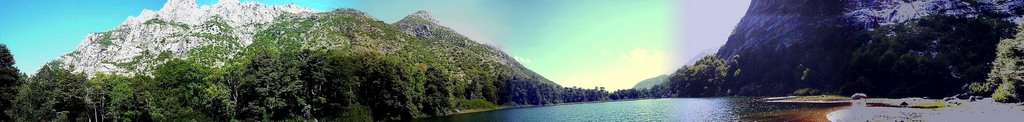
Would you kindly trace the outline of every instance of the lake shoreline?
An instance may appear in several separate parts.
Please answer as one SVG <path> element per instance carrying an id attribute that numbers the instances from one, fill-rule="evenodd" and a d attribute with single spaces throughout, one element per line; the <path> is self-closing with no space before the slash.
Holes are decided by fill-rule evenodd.
<path id="1" fill-rule="evenodd" d="M 833 95 L 831 96 L 812 96 L 756 97 L 738 96 L 728 97 L 692 98 L 650 98 L 583 102 L 536 105 L 500 106 L 490 109 L 474 109 L 464 110 L 443 116 L 425 117 L 419 119 L 428 120 L 446 120 L 444 119 L 471 117 L 478 113 L 491 113 L 491 111 L 505 111 L 509 109 L 550 107 L 555 106 L 587 104 L 618 102 L 667 99 L 696 99 L 696 105 L 709 105 L 702 102 L 712 102 L 723 98 L 730 99 L 740 98 L 747 99 L 756 106 L 766 105 L 773 106 L 805 106 L 803 107 L 795 107 L 759 109 L 752 113 L 742 113 L 717 119 L 713 118 L 709 120 L 739 120 L 762 121 L 852 121 L 871 120 L 894 121 L 904 121 L 956 119 L 956 116 L 982 116 L 988 118 L 1022 118 L 1017 116 L 1024 115 L 1024 106 L 1017 104 L 998 103 L 989 98 L 974 101 L 957 99 L 947 100 L 916 98 L 874 98 L 853 100 L 846 97 Z M 710 108 L 711 110 L 720 109 L 736 109 L 734 108 Z M 689 108 L 688 110 L 704 110 L 697 108 Z M 481 114 L 486 115 L 494 116 L 489 114 Z"/>
<path id="2" fill-rule="evenodd" d="M 454 115 L 475 113 L 493 111 L 498 110 L 511 109 L 524 108 L 539 107 L 560 106 L 564 105 L 587 104 L 595 103 L 616 102 L 630 101 L 643 100 L 662 99 L 671 98 L 720 98 L 718 97 L 668 97 L 664 98 L 644 98 L 626 99 L 612 100 L 594 101 L 580 102 L 562 103 L 543 105 L 501 105 L 495 108 L 486 108 L 472 109 L 462 110 L 449 114 L 441 116 L 432 116 L 435 117 L 452 116 Z M 763 100 L 768 99 L 786 99 L 800 97 L 802 96 L 786 96 L 784 97 L 771 97 L 763 98 Z M 749 97 L 753 98 L 764 97 L 766 96 L 722 96 L 725 97 Z M 417 117 L 420 118 L 431 118 L 429 117 Z M 796 102 L 798 101 L 793 101 Z"/>
<path id="3" fill-rule="evenodd" d="M 451 114 L 445 115 L 443 116 L 449 116 L 461 114 L 466 114 L 483 112 L 499 110 L 510 109 L 523 108 L 540 107 L 559 106 L 564 105 L 585 104 L 597 103 L 612 102 L 632 101 L 639 100 L 660 99 L 664 99 L 662 98 L 644 98 L 640 99 L 627 99 L 613 100 L 595 101 L 579 102 L 565 103 L 561 103 L 545 105 L 501 105 L 495 108 L 470 109 L 465 110 L 461 110 Z M 428 117 L 420 117 L 423 118 L 430 118 Z M 440 116 L 433 116 L 436 117 L 442 117 Z"/>
<path id="4" fill-rule="evenodd" d="M 790 115 L 779 115 L 783 118 L 795 118 L 793 119 L 785 119 L 782 121 L 819 121 L 825 119 L 825 121 L 948 121 L 952 120 L 959 121 L 969 121 L 986 120 L 995 121 L 1024 118 L 1018 115 L 1024 115 L 1024 107 L 1019 103 L 1002 103 L 996 102 L 990 98 L 983 98 L 978 100 L 952 99 L 943 100 L 937 99 L 913 98 L 880 98 L 858 99 L 856 100 L 845 98 L 822 100 L 813 100 L 797 99 L 809 96 L 789 96 L 785 97 L 764 98 L 762 102 L 812 104 L 842 104 L 842 106 L 814 111 L 793 112 L 800 114 Z M 804 117 L 798 115 L 813 115 L 817 117 Z M 976 119 L 965 119 L 964 116 L 969 116 Z M 829 111 L 824 114 L 820 111 Z"/>

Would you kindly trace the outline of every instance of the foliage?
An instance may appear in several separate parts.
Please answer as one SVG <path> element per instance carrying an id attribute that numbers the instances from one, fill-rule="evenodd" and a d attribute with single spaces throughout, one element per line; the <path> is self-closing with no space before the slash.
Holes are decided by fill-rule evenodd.
<path id="1" fill-rule="evenodd" d="M 848 76 L 856 78 L 862 77 L 872 84 L 869 89 L 846 89 L 842 92 L 848 94 L 860 92 L 882 96 L 926 96 L 941 97 L 956 94 L 958 89 L 969 83 L 982 81 L 987 77 L 985 73 L 991 70 L 989 63 L 996 57 L 995 52 L 1000 39 L 1008 37 L 1015 32 L 1012 23 L 994 19 L 980 17 L 976 18 L 950 16 L 932 15 L 908 22 L 887 26 L 879 27 L 870 34 L 872 40 L 866 42 L 852 54 Z"/>
<path id="2" fill-rule="evenodd" d="M 199 96 L 207 95 L 204 89 L 210 84 L 204 79 L 208 73 L 210 75 L 210 70 L 198 64 L 181 60 L 172 60 L 157 68 L 154 74 L 154 79 L 145 84 L 150 85 L 152 89 L 147 89 L 148 93 L 145 94 L 150 111 L 150 115 L 156 120 L 160 121 L 189 119 L 196 120 L 202 120 L 212 118 L 202 113 L 216 110 L 206 110 L 196 106 L 209 101 L 205 101 Z"/>
<path id="3" fill-rule="evenodd" d="M 184 23 L 172 21 L 167 21 L 162 19 L 156 18 L 148 20 L 147 21 L 143 23 L 147 25 L 151 24 L 164 25 L 169 25 L 173 27 L 177 27 L 182 29 L 187 30 L 191 27 L 190 26 Z"/>
<path id="4" fill-rule="evenodd" d="M 96 38 L 97 43 L 104 46 L 108 46 L 115 45 L 111 37 L 111 33 L 109 32 L 106 32 L 102 33 L 97 33 L 101 36 L 97 39 Z"/>
<path id="5" fill-rule="evenodd" d="M 63 118 L 69 121 L 74 120 L 92 120 L 95 114 L 90 112 L 89 108 L 86 103 L 86 96 L 95 92 L 87 89 L 85 83 L 86 77 L 82 74 L 75 74 L 61 68 L 53 67 L 45 64 L 36 75 L 30 78 L 28 82 L 20 86 L 17 96 L 14 101 L 14 107 L 10 112 L 15 119 L 19 121 L 26 121 L 47 120 L 55 118 Z"/>
<path id="6" fill-rule="evenodd" d="M 1019 96 L 1020 91 L 1016 90 L 1021 86 L 1017 85 L 1017 82 L 1007 82 L 1000 85 L 999 86 L 992 95 L 993 99 L 999 102 L 1011 102 L 1015 103 L 1017 102 L 1021 102 L 1021 98 Z"/>
<path id="7" fill-rule="evenodd" d="M 666 83 L 673 93 L 672 94 L 679 97 L 702 97 L 717 96 L 730 95 L 734 85 L 727 80 L 730 75 L 730 64 L 721 58 L 716 56 L 706 56 L 699 60 L 692 66 L 686 66 L 678 70 L 669 77 L 669 82 Z"/>
<path id="8" fill-rule="evenodd" d="M 19 72 L 18 68 L 14 67 L 15 61 L 12 54 L 5 44 L 0 44 L 0 120 L 12 120 L 11 116 L 5 111 L 13 107 L 12 103 L 15 98 L 17 94 L 17 88 L 22 82 L 22 77 Z"/>
<path id="9" fill-rule="evenodd" d="M 155 57 L 149 64 L 156 64 L 151 75 L 122 76 L 117 74 L 98 73 L 90 79 L 79 73 L 70 73 L 74 69 L 51 64 L 46 66 L 24 84 L 19 85 L 14 100 L 15 106 L 9 112 L 18 121 L 321 121 L 400 121 L 420 117 L 448 115 L 464 109 L 483 109 L 496 108 L 500 105 L 546 105 L 570 102 L 609 100 L 610 93 L 599 87 L 592 89 L 561 87 L 513 62 L 505 62 L 506 55 L 491 47 L 467 40 L 456 41 L 419 37 L 402 32 L 399 28 L 373 19 L 357 11 L 343 9 L 309 16 L 283 15 L 274 23 L 259 26 L 262 30 L 255 33 L 250 44 L 243 47 L 230 44 L 223 46 L 205 46 L 186 52 L 187 56 L 175 56 L 173 52 L 144 52 L 145 57 Z M 198 33 L 204 38 L 212 40 L 233 40 L 238 38 L 210 33 Z M 229 30 L 225 24 L 218 21 L 207 21 L 202 27 Z M 154 19 L 145 23 L 149 24 L 174 25 L 187 29 L 188 25 Z M 224 62 L 222 66 L 207 64 L 212 61 Z"/>
<path id="10" fill-rule="evenodd" d="M 460 109 L 493 109 L 499 107 L 493 103 L 490 102 L 483 99 L 474 99 L 470 100 L 464 99 L 459 99 L 455 101 L 455 106 Z"/>
<path id="11" fill-rule="evenodd" d="M 996 57 L 992 62 L 992 68 L 988 75 L 988 79 L 984 82 L 980 82 L 972 83 L 969 90 L 973 95 L 987 95 L 987 93 L 991 93 L 992 97 L 997 101 L 1004 102 L 1021 102 L 1022 100 L 1020 95 L 1024 94 L 1024 91 L 1017 89 L 1024 88 L 1022 85 L 1024 81 L 1022 77 L 1024 69 L 1020 64 L 1024 64 L 1024 42 L 1024 32 L 1016 34 L 1015 38 L 1002 40 L 997 47 Z M 1021 25 L 1017 28 L 1024 28 L 1024 25 Z"/>

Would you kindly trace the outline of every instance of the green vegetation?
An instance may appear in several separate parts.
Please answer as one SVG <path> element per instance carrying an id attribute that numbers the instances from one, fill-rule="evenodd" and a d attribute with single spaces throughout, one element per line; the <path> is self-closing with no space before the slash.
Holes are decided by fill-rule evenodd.
<path id="1" fill-rule="evenodd" d="M 105 46 L 109 46 L 114 45 L 113 41 L 112 43 L 111 32 L 103 32 L 101 33 L 97 33 L 99 36 L 99 38 L 95 40 L 98 44 Z"/>
<path id="2" fill-rule="evenodd" d="M 180 28 L 186 30 L 190 29 L 190 26 L 184 23 L 177 22 L 173 21 L 168 21 L 157 18 L 155 18 L 153 19 L 147 20 L 147 21 L 143 23 L 147 25 L 152 24 L 163 25 L 167 25 Z"/>
<path id="3" fill-rule="evenodd" d="M 218 31 L 223 32 L 230 32 L 234 31 L 234 28 L 229 25 L 224 21 L 228 21 L 229 20 L 225 20 L 220 16 L 219 15 L 211 18 L 210 20 L 204 21 L 202 25 L 201 26 L 205 28 L 216 28 Z"/>
<path id="4" fill-rule="evenodd" d="M 493 103 L 490 102 L 483 99 L 476 99 L 468 100 L 464 99 L 460 99 L 455 102 L 455 106 L 460 109 L 466 110 L 473 109 L 494 109 L 498 107 L 498 106 Z"/>
<path id="5" fill-rule="evenodd" d="M 86 77 L 81 74 L 74 74 L 67 70 L 49 66 L 43 66 L 36 75 L 28 79 L 28 81 L 20 86 L 14 101 L 14 107 L 8 110 L 8 114 L 13 117 L 15 121 L 34 121 L 38 120 L 53 121 L 82 121 L 91 120 L 91 117 L 98 114 L 92 112 L 97 104 L 94 100 L 98 99 L 94 91 L 87 90 Z"/>
<path id="6" fill-rule="evenodd" d="M 799 89 L 795 91 L 794 91 L 792 95 L 816 95 L 821 94 L 820 90 L 812 88 L 802 88 L 804 89 Z"/>
<path id="7" fill-rule="evenodd" d="M 1021 65 L 1024 64 L 1024 37 L 1024 31 L 1016 34 L 1015 38 L 1003 40 L 998 44 L 995 58 L 992 62 L 992 69 L 988 74 L 988 79 L 984 82 L 977 82 L 970 84 L 970 93 L 984 95 L 991 92 L 991 96 L 997 101 L 1004 102 L 1020 102 L 1024 101 L 1020 95 L 1024 95 L 1024 90 L 1018 90 L 1024 87 L 1024 79 L 1021 78 L 1024 70 Z M 1024 29 L 1024 25 L 1020 25 L 1017 29 Z"/>
<path id="8" fill-rule="evenodd" d="M 233 42 L 239 38 L 215 33 L 195 33 L 189 35 L 226 43 L 198 47 L 179 57 L 167 51 L 157 53 L 145 51 L 141 57 L 156 58 L 144 64 L 157 64 L 150 75 L 126 76 L 98 73 L 92 79 L 52 63 L 46 65 L 32 78 L 19 75 L 5 46 L 0 55 L 0 87 L 4 114 L 0 120 L 33 121 L 364 121 L 401 121 L 418 117 L 441 116 L 465 110 L 497 108 L 501 106 L 524 106 L 608 100 L 673 97 L 706 97 L 744 95 L 812 95 L 862 92 L 882 96 L 946 96 L 957 93 L 956 89 L 967 83 L 971 94 L 990 94 L 1000 102 L 1019 102 L 1021 98 L 1019 71 L 1022 33 L 1015 39 L 997 41 L 1016 31 L 1005 22 L 984 18 L 931 16 L 908 22 L 880 27 L 876 30 L 848 35 L 839 34 L 814 37 L 843 40 L 796 55 L 778 55 L 800 57 L 801 61 L 761 60 L 775 55 L 733 56 L 727 59 L 717 56 L 706 56 L 691 66 L 685 66 L 666 76 L 666 81 L 646 89 L 631 89 L 608 92 L 602 87 L 589 88 L 562 87 L 530 71 L 492 47 L 476 43 L 447 29 L 434 29 L 425 36 L 406 33 L 402 30 L 433 23 L 414 18 L 394 24 L 383 23 L 354 10 L 341 9 L 307 16 L 283 15 L 273 23 L 258 26 L 263 29 L 253 36 L 253 43 L 244 47 Z M 226 32 L 234 29 L 218 18 L 196 27 L 217 28 Z M 171 25 L 187 29 L 188 25 L 153 18 L 145 24 Z M 847 98 L 842 96 L 808 96 L 795 98 L 802 100 L 834 100 Z M 133 62 L 113 64 L 122 68 L 137 67 L 141 60 L 137 59 Z M 921 103 L 922 106 L 941 106 L 941 103 Z M 208 62 L 223 62 L 218 67 Z M 850 69 L 841 72 L 827 69 Z M 777 64 L 782 68 L 772 67 L 766 64 Z M 839 75 L 831 80 L 826 75 Z M 847 31 L 843 28 L 826 31 Z M 993 66 L 986 65 L 994 59 Z"/>
<path id="9" fill-rule="evenodd" d="M 678 70 L 669 77 L 669 82 L 665 83 L 672 93 L 677 97 L 696 97 L 719 96 L 724 96 L 732 94 L 734 84 L 730 78 L 732 78 L 730 71 L 735 71 L 736 69 L 730 67 L 730 63 L 719 57 L 715 56 L 706 56 L 691 66 L 686 66 Z"/>
<path id="10" fill-rule="evenodd" d="M 1020 76 L 1017 72 L 1023 70 L 1017 66 L 1021 61 L 1017 53 L 1024 52 L 1024 49 L 1019 49 L 1021 41 L 1012 39 L 999 42 L 1017 32 L 1012 23 L 988 17 L 968 17 L 933 15 L 897 24 L 882 26 L 869 31 L 849 31 L 845 27 L 827 28 L 820 31 L 843 33 L 843 35 L 816 35 L 806 38 L 819 38 L 838 39 L 839 41 L 812 44 L 832 48 L 793 48 L 819 51 L 801 51 L 777 55 L 733 56 L 728 60 L 713 56 L 705 57 L 692 66 L 684 66 L 669 76 L 669 81 L 647 90 L 624 90 L 613 92 L 612 99 L 620 99 L 670 97 L 704 97 L 746 95 L 808 95 L 864 93 L 879 97 L 917 97 L 924 96 L 938 98 L 964 93 L 971 95 L 991 96 L 1001 102 L 1020 102 Z M 801 59 L 794 62 L 779 59 Z M 799 58 L 789 57 L 797 54 Z"/>
<path id="11" fill-rule="evenodd" d="M 229 60 L 230 53 L 232 53 L 235 51 L 231 48 L 223 45 L 205 45 L 189 50 L 186 55 L 190 58 L 188 59 L 197 62 L 223 62 Z M 208 65 L 210 64 L 205 64 Z"/>
<path id="12" fill-rule="evenodd" d="M 609 100 L 609 93 L 601 88 L 590 89 L 561 87 L 515 64 L 503 64 L 498 56 L 505 56 L 500 51 L 468 40 L 458 44 L 433 38 L 417 37 L 402 32 L 400 28 L 373 19 L 360 12 L 352 10 L 338 10 L 333 12 L 319 13 L 316 17 L 285 15 L 274 23 L 265 25 L 264 29 L 254 35 L 252 44 L 242 47 L 218 44 L 199 47 L 177 57 L 171 52 L 143 52 L 143 57 L 153 58 L 144 64 L 155 64 L 151 75 L 126 76 L 98 73 L 91 79 L 55 64 L 47 64 L 39 73 L 20 86 L 14 99 L 15 105 L 9 112 L 16 121 L 321 121 L 390 121 L 451 114 L 457 111 L 475 109 L 493 109 L 500 105 L 541 105 L 574 102 Z M 202 33 L 194 35 L 211 40 L 237 40 L 233 37 Z M 149 24 L 175 24 L 154 18 Z M 209 66 L 212 61 L 223 62 L 222 66 Z"/>
<path id="13" fill-rule="evenodd" d="M 659 85 L 667 81 L 668 79 L 668 75 L 660 75 L 655 77 L 647 79 L 646 79 L 634 85 L 633 89 L 648 89 L 656 85 Z"/>
<path id="14" fill-rule="evenodd" d="M 887 96 L 920 96 L 943 97 L 965 92 L 956 90 L 971 82 L 982 82 L 987 78 L 986 74 L 992 69 L 990 63 L 996 56 L 996 47 L 1001 39 L 1007 38 L 1016 32 L 1012 23 L 988 18 L 977 18 L 946 16 L 929 16 L 912 21 L 878 28 L 870 34 L 872 41 L 867 41 L 852 54 L 850 66 L 851 73 L 847 75 L 859 82 L 849 82 L 843 87 L 842 93 L 849 94 L 860 92 L 874 95 Z"/>
<path id="15" fill-rule="evenodd" d="M 14 67 L 15 61 L 12 54 L 5 44 L 0 44 L 0 120 L 12 120 L 11 116 L 7 116 L 10 114 L 4 114 L 11 112 L 6 111 L 13 107 L 12 105 L 13 101 L 16 97 L 17 93 L 17 88 L 22 82 L 23 76 L 19 73 L 19 69 Z"/>

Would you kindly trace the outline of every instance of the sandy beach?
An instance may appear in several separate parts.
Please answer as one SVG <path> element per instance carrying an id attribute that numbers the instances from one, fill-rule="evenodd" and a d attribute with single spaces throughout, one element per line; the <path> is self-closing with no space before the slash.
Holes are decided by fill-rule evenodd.
<path id="1" fill-rule="evenodd" d="M 847 122 L 882 121 L 963 121 L 986 122 L 1015 122 L 1024 120 L 1024 107 L 1019 104 L 998 103 L 989 98 L 973 101 L 959 99 L 947 101 L 933 99 L 911 98 L 894 99 L 882 98 L 878 98 L 855 100 L 847 99 L 836 97 L 829 97 L 835 99 L 816 99 L 824 97 L 814 96 L 809 99 L 805 96 L 792 96 L 788 97 L 766 98 L 764 102 L 798 103 L 807 104 L 840 104 L 840 106 L 829 108 L 822 108 L 791 110 L 751 117 L 755 121 L 824 121 Z"/>

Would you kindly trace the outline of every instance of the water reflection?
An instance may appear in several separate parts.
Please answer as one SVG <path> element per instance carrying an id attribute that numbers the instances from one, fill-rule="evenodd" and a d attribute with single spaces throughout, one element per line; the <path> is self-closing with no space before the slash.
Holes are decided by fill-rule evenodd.
<path id="1" fill-rule="evenodd" d="M 413 121 L 477 121 L 500 122 L 527 122 L 550 121 L 729 121 L 752 120 L 779 120 L 775 118 L 786 118 L 787 112 L 801 112 L 807 109 L 824 109 L 833 108 L 838 105 L 816 104 L 766 103 L 757 102 L 758 98 L 742 97 L 725 97 L 723 98 L 671 98 L 592 103 L 520 108 L 508 109 L 484 112 L 418 119 Z"/>

